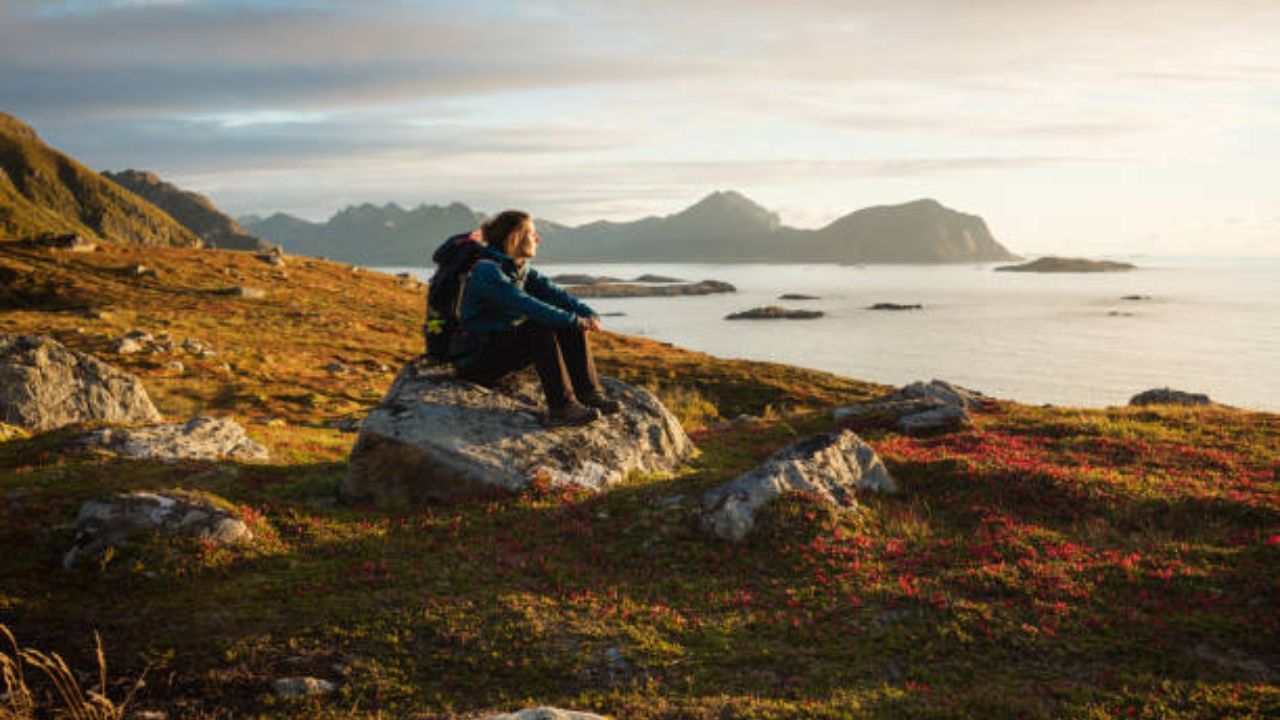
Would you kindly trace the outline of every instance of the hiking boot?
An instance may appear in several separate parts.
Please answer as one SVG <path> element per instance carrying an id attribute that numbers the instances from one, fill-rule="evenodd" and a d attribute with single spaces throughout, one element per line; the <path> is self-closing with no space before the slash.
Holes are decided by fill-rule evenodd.
<path id="1" fill-rule="evenodd" d="M 589 407 L 576 403 L 569 403 L 564 405 L 552 408 L 548 412 L 544 424 L 549 427 L 570 426 L 580 426 L 589 424 L 600 417 L 600 412 L 593 407 Z"/>
<path id="2" fill-rule="evenodd" d="M 621 409 L 620 403 L 616 400 L 608 398 L 602 394 L 593 394 L 580 398 L 580 402 L 585 405 L 597 409 L 602 415 L 610 415 L 617 414 Z"/>

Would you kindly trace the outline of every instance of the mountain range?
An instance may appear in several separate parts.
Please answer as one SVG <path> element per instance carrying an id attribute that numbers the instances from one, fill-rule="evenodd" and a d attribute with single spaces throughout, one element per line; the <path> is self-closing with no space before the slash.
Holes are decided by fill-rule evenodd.
<path id="1" fill-rule="evenodd" d="M 434 248 L 448 236 L 476 228 L 487 216 L 460 203 L 403 208 L 395 204 L 349 206 L 320 224 L 278 212 L 266 218 L 247 216 L 238 222 L 220 211 L 207 197 L 180 188 L 147 171 L 133 170 L 100 174 L 44 143 L 32 128 L 11 116 L 0 112 L 0 237 L 26 237 L 43 233 L 75 233 L 91 239 L 138 245 L 262 250 L 269 241 L 294 254 L 324 257 L 364 265 L 424 265 Z M 777 215 L 735 191 L 716 191 L 681 212 L 627 222 L 599 221 L 574 227 L 540 219 L 539 228 L 545 242 L 538 255 L 546 262 L 594 262 L 949 263 L 1007 261 L 1019 258 L 995 240 L 981 217 L 952 210 L 932 199 L 860 209 L 816 230 L 785 227 Z"/>
<path id="2" fill-rule="evenodd" d="M 598 221 L 575 227 L 544 220 L 537 223 L 544 242 L 538 257 L 545 262 L 721 262 L 951 263 L 1005 261 L 1019 258 L 994 239 L 982 218 L 947 208 L 933 199 L 925 199 L 898 205 L 870 207 L 848 214 L 820 229 L 809 230 L 786 227 L 777 215 L 735 191 L 716 191 L 681 212 L 662 217 L 652 216 L 629 222 Z M 267 218 L 247 217 L 241 219 L 247 230 L 296 254 L 315 255 L 365 265 L 422 265 L 440 240 L 477 227 L 485 215 L 456 202 L 447 206 L 420 206 L 408 211 L 392 203 L 381 207 L 370 204 L 348 207 L 323 223 L 314 223 L 279 212 Z"/>

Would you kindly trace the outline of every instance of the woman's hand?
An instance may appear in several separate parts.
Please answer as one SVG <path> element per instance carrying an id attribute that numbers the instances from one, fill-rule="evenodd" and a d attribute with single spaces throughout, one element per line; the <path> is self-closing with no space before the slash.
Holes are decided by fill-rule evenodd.
<path id="1" fill-rule="evenodd" d="M 601 330 L 602 326 L 599 316 L 592 315 L 590 316 L 580 316 L 578 319 L 578 327 L 585 332 L 596 331 Z"/>

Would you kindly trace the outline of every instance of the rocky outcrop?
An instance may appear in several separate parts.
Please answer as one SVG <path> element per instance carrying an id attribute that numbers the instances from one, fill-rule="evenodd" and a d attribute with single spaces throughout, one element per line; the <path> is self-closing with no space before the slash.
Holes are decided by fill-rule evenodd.
<path id="1" fill-rule="evenodd" d="M 32 244 L 52 249 L 73 252 L 94 252 L 97 248 L 97 244 L 76 233 L 51 233 L 47 232 L 35 236 L 28 241 Z"/>
<path id="2" fill-rule="evenodd" d="M 879 311 L 902 311 L 923 309 L 923 305 L 919 304 L 903 304 L 887 302 L 880 302 L 872 305 L 867 308 L 868 310 Z"/>
<path id="3" fill-rule="evenodd" d="M 1079 258 L 1043 257 L 1023 264 L 998 267 L 994 270 L 1004 272 L 1069 273 L 1108 272 L 1126 271 L 1136 269 L 1133 264 L 1120 262 L 1092 260 Z"/>
<path id="4" fill-rule="evenodd" d="M 936 379 L 926 383 L 918 381 L 875 401 L 858 405 L 838 408 L 833 412 L 836 421 L 868 415 L 892 415 L 901 431 L 910 433 L 942 430 L 965 426 L 971 423 L 970 411 L 981 407 L 990 400 L 980 393 Z"/>
<path id="5" fill-rule="evenodd" d="M 815 319 L 825 316 L 822 311 L 796 309 L 785 308 L 780 306 L 766 306 L 729 314 L 725 319 L 732 320 L 779 319 Z"/>
<path id="6" fill-rule="evenodd" d="M 737 292 L 732 284 L 714 280 L 705 280 L 700 282 L 663 285 L 640 284 L 632 283 L 601 283 L 586 285 L 568 285 L 565 289 L 577 297 L 636 297 L 701 295 Z"/>
<path id="7" fill-rule="evenodd" d="M 266 448 L 249 438 L 238 423 L 225 418 L 197 417 L 184 424 L 163 424 L 132 428 L 109 428 L 96 431 L 81 437 L 78 441 L 82 445 L 99 447 L 125 457 L 140 459 L 172 461 L 177 460 L 211 460 L 266 461 L 270 457 Z"/>
<path id="8" fill-rule="evenodd" d="M 607 720 L 602 716 L 585 712 L 566 710 L 546 706 L 534 708 L 530 708 L 510 713 L 485 716 L 482 720 Z"/>
<path id="9" fill-rule="evenodd" d="M 1212 404 L 1211 399 L 1206 394 L 1190 393 L 1173 389 L 1165 388 L 1149 389 L 1132 397 L 1129 402 L 1129 406 L 1141 406 L 1167 404 L 1195 406 Z"/>
<path id="10" fill-rule="evenodd" d="M 120 423 L 156 422 L 161 418 L 138 378 L 113 368 L 90 355 L 70 350 L 52 339 L 37 336 L 0 334 L 0 421 L 31 429 L 43 431 L 75 423 L 97 421 Z"/>
<path id="11" fill-rule="evenodd" d="M 71 569 L 83 560 L 100 558 L 109 547 L 120 547 L 136 536 L 156 531 L 198 537 L 219 546 L 234 546 L 248 544 L 253 538 L 253 533 L 230 505 L 208 496 L 180 491 L 171 491 L 164 493 L 134 492 L 103 500 L 84 502 L 77 516 L 74 546 L 63 558 L 64 567 Z"/>
<path id="12" fill-rule="evenodd" d="M 856 490 L 896 493 L 896 484 L 873 449 L 850 430 L 839 430 L 804 440 L 777 452 L 762 464 L 726 484 L 707 492 L 703 497 L 699 525 L 703 531 L 730 541 L 740 541 L 750 533 L 761 509 L 788 492 L 797 491 L 811 493 L 834 505 L 856 509 Z"/>
<path id="13" fill-rule="evenodd" d="M 672 471 L 695 450 L 674 416 L 648 391 L 607 378 L 602 380 L 608 396 L 622 403 L 621 411 L 582 427 L 546 428 L 538 419 L 544 408 L 536 377 L 526 372 L 511 376 L 502 388 L 490 388 L 456 379 L 449 369 L 418 360 L 402 369 L 384 399 L 363 421 L 340 492 L 346 502 L 397 506 L 518 492 L 539 479 L 555 485 L 574 485 L 600 490 L 620 481 L 627 473 Z"/>
<path id="14" fill-rule="evenodd" d="M 779 300 L 817 300 L 822 298 L 818 296 L 796 293 L 787 293 L 779 296 Z"/>

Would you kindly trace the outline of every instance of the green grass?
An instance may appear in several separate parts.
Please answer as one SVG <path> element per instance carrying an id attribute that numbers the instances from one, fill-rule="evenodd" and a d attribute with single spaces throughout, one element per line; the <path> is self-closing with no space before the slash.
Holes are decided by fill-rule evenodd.
<path id="1" fill-rule="evenodd" d="M 801 437 L 833 427 L 829 409 L 883 392 L 872 384 L 776 364 L 727 361 L 637 338 L 599 335 L 595 348 L 604 372 L 655 388 L 675 409 L 703 452 L 674 476 L 637 476 L 604 497 L 545 490 L 482 504 L 442 505 L 398 513 L 340 506 L 335 499 L 353 437 L 326 424 L 368 412 L 393 379 L 376 364 L 397 368 L 417 352 L 422 297 L 385 276 L 293 258 L 286 279 L 255 258 L 228 252 L 107 248 L 72 260 L 0 242 L 0 266 L 51 292 L 26 295 L 0 313 L 0 332 L 43 332 L 140 375 L 165 414 L 177 418 L 199 411 L 235 417 L 273 453 L 268 465 L 132 462 L 68 447 L 77 430 L 0 435 L 0 617 L 24 644 L 60 654 L 76 668 L 94 668 L 91 630 L 98 630 L 120 679 L 152 669 L 131 707 L 165 709 L 172 717 L 431 718 L 546 704 L 598 711 L 619 718 L 1101 717 L 1204 718 L 1279 716 L 1276 606 L 1280 565 L 1280 416 L 1225 409 L 1046 409 L 999 402 L 962 432 L 919 438 L 902 436 L 880 418 L 860 418 L 851 426 L 874 446 L 905 490 L 899 497 L 862 497 L 859 512 L 840 513 L 794 495 L 772 508 L 751 540 L 736 547 L 707 540 L 693 530 L 697 496 Z M 184 539 L 151 538 L 75 574 L 59 570 L 79 504 L 88 499 L 133 489 L 176 489 L 213 495 L 238 509 L 258 535 L 252 548 L 231 552 Z M 219 351 L 214 359 L 183 357 L 184 375 L 163 370 L 165 357 L 112 356 L 110 341 L 133 328 L 199 339 Z M 337 682 L 335 697 L 285 702 L 271 696 L 271 679 L 305 673 Z M 216 292 L 235 283 L 270 287 L 270 300 L 245 302 Z M 132 279 L 118 270 L 138 261 L 161 268 L 160 279 Z M 334 359 L 353 369 L 343 377 L 321 370 Z M 721 424 L 745 412 L 756 420 Z"/>

